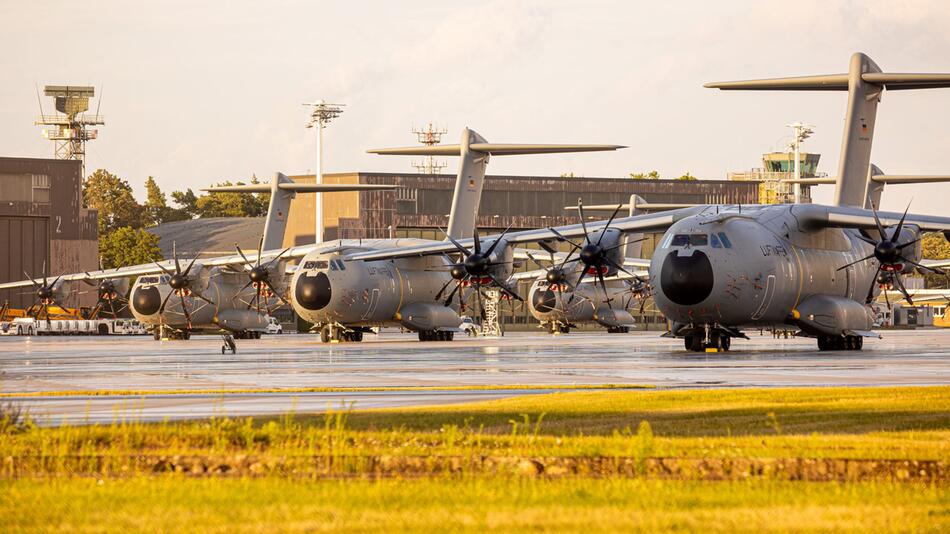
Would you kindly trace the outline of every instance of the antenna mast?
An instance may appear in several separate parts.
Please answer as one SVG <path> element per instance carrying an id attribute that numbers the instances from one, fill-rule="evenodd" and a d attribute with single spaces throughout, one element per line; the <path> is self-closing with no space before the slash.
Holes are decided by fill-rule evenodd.
<path id="1" fill-rule="evenodd" d="M 317 128 L 317 164 L 315 176 L 315 184 L 323 184 L 322 159 L 323 145 L 322 138 L 323 130 L 327 124 L 343 113 L 342 104 L 330 104 L 321 99 L 315 102 L 302 104 L 312 108 L 310 119 L 307 128 Z M 315 193 L 315 243 L 323 243 L 323 216 L 322 193 Z"/>
<path id="2" fill-rule="evenodd" d="M 48 85 L 44 87 L 44 95 L 54 98 L 56 113 L 52 115 L 45 115 L 40 104 L 41 114 L 34 124 L 51 127 L 43 130 L 43 136 L 54 142 L 54 159 L 71 160 L 80 160 L 82 169 L 82 175 L 85 176 L 85 142 L 98 138 L 98 129 L 87 129 L 88 126 L 105 125 L 104 118 L 98 114 L 98 106 L 95 114 L 87 114 L 89 107 L 89 99 L 94 96 L 94 86 L 60 86 Z"/>
<path id="3" fill-rule="evenodd" d="M 442 135 L 447 134 L 447 129 L 434 127 L 431 121 L 425 129 L 412 128 L 411 132 L 416 134 L 419 143 L 429 147 L 440 144 Z M 411 165 L 421 174 L 441 174 L 442 169 L 448 165 L 443 161 L 437 160 L 431 154 L 420 161 L 412 160 Z"/>

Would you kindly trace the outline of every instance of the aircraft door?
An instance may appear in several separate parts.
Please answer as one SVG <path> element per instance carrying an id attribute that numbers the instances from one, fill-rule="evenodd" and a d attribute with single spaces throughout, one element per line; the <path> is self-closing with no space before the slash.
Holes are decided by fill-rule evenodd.
<path id="1" fill-rule="evenodd" d="M 376 310 L 379 301 L 380 293 L 380 288 L 373 288 L 370 297 L 370 301 L 366 311 L 362 317 L 362 320 L 371 320 Z"/>

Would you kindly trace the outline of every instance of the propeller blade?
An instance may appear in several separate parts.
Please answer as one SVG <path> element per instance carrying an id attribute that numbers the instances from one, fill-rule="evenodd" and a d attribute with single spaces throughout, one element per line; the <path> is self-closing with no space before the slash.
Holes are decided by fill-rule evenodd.
<path id="1" fill-rule="evenodd" d="M 179 260 L 176 249 L 173 254 L 176 273 L 181 273 L 181 268 Z"/>
<path id="2" fill-rule="evenodd" d="M 435 300 L 440 300 L 440 299 L 444 292 L 447 288 L 454 280 L 454 279 L 450 277 L 450 278 L 442 287 L 435 297 Z"/>
<path id="3" fill-rule="evenodd" d="M 886 234 L 878 216 L 876 208 L 874 204 L 868 196 L 869 203 L 872 213 L 874 219 L 878 230 L 880 234 L 880 239 L 882 240 L 886 239 Z"/>
<path id="4" fill-rule="evenodd" d="M 184 299 L 182 295 L 178 294 L 181 304 L 182 310 L 186 318 L 187 322 L 187 326 L 190 330 L 192 325 L 191 322 L 191 316 Z"/>
<path id="5" fill-rule="evenodd" d="M 895 273 L 894 280 L 899 290 L 904 297 L 907 302 L 912 306 L 914 305 L 911 295 L 907 291 L 901 279 L 901 275 Z"/>
<path id="6" fill-rule="evenodd" d="M 574 285 L 573 290 L 567 304 L 569 306 L 573 301 L 575 297 L 577 289 L 582 281 L 587 272 L 586 267 L 581 270 L 580 275 Z"/>
<path id="7" fill-rule="evenodd" d="M 505 293 L 506 293 L 510 296 L 515 298 L 520 301 L 524 300 L 517 294 L 512 291 L 492 274 L 488 274 L 489 278 Z"/>
<path id="8" fill-rule="evenodd" d="M 490 256 L 498 244 L 498 243 L 502 241 L 505 235 L 511 228 L 510 224 L 501 234 L 498 239 L 495 240 L 489 247 L 485 254 L 486 257 Z"/>
<path id="9" fill-rule="evenodd" d="M 477 226 L 473 231 L 474 249 L 475 253 L 480 255 L 481 251 L 481 246 L 480 239 Z"/>
<path id="10" fill-rule="evenodd" d="M 174 291 L 170 291 L 163 300 L 160 306 L 159 310 L 159 314 L 165 313 L 164 312 L 167 302 L 171 296 L 176 292 Z"/>
<path id="11" fill-rule="evenodd" d="M 173 276 L 174 273 L 164 267 L 159 263 L 155 261 L 155 265 L 159 267 L 163 273 L 169 276 Z"/>
<path id="12" fill-rule="evenodd" d="M 479 314 L 482 321 L 484 321 L 486 317 L 482 301 L 481 291 L 481 287 L 480 283 L 476 281 L 474 285 L 475 285 L 475 289 L 478 306 L 479 310 Z"/>
<path id="13" fill-rule="evenodd" d="M 597 243 L 597 245 L 600 245 L 606 231 L 616 216 L 619 212 L 623 205 L 619 203 L 617 207 L 614 211 L 608 220 L 602 231 Z"/>
<path id="14" fill-rule="evenodd" d="M 578 202 L 578 208 L 581 224 L 585 235 L 585 239 L 589 239 L 589 233 L 586 224 L 585 220 L 586 218 L 581 199 L 579 197 Z"/>
<path id="15" fill-rule="evenodd" d="M 605 257 L 606 262 L 612 266 L 620 271 L 625 273 L 635 278 L 637 278 L 635 275 L 623 267 L 622 265 L 618 264 L 608 257 Z"/>
<path id="16" fill-rule="evenodd" d="M 872 254 L 862 258 L 849 263 L 843 266 L 836 269 L 836 272 L 844 269 L 861 262 L 865 261 L 874 257 L 874 256 L 873 252 Z"/>
<path id="17" fill-rule="evenodd" d="M 466 257 L 472 254 L 471 252 L 463 246 L 455 239 L 451 236 L 443 229 L 440 228 L 447 239 L 449 239 L 452 244 Z"/>
<path id="18" fill-rule="evenodd" d="M 892 237 L 892 241 L 899 239 L 901 230 L 910 206 L 909 202 L 898 224 Z"/>
<path id="19" fill-rule="evenodd" d="M 288 304 L 287 302 L 268 280 L 264 280 L 264 282 L 267 288 L 269 288 L 276 298 L 277 297 L 284 305 Z"/>
<path id="20" fill-rule="evenodd" d="M 245 264 L 246 265 L 250 264 L 250 262 L 246 257 L 242 250 L 238 245 L 239 244 L 235 243 L 235 247 L 237 251 L 243 260 Z"/>
<path id="21" fill-rule="evenodd" d="M 260 240 L 259 243 L 257 259 L 257 266 L 259 267 L 261 263 L 261 257 L 263 244 L 264 236 L 262 235 Z"/>
<path id="22" fill-rule="evenodd" d="M 269 268 L 269 266 L 273 263 L 277 261 L 293 247 L 288 247 L 282 251 L 274 258 L 268 261 L 265 265 L 265 267 Z"/>
<path id="23" fill-rule="evenodd" d="M 878 242 L 859 233 L 857 237 L 866 243 L 867 243 L 873 246 L 876 246 Z"/>
<path id="24" fill-rule="evenodd" d="M 598 270 L 597 276 L 605 295 L 605 301 L 609 304 L 613 299 L 609 296 L 605 280 L 603 274 Z"/>
<path id="25" fill-rule="evenodd" d="M 190 263 L 186 269 L 183 274 L 186 278 L 189 274 L 191 269 L 197 260 L 203 252 L 204 251 L 199 251 L 199 252 Z"/>
<path id="26" fill-rule="evenodd" d="M 925 266 L 915 261 L 909 259 L 903 256 L 900 256 L 900 259 L 905 262 L 909 263 L 915 266 L 919 269 L 924 272 L 929 272 L 935 274 L 943 274 L 943 272 L 933 268 Z"/>
<path id="27" fill-rule="evenodd" d="M 539 261 L 529 252 L 527 252 L 527 255 L 532 262 L 536 264 L 539 268 L 543 270 L 547 268 L 546 266 L 545 266 Z"/>
<path id="28" fill-rule="evenodd" d="M 448 307 L 456 293 L 462 285 L 457 283 L 452 290 L 448 295 L 443 304 L 444 306 Z M 461 303 L 461 293 L 460 295 L 460 305 Z M 460 308 L 461 311 L 461 305 Z"/>
<path id="29" fill-rule="evenodd" d="M 215 303 L 202 295 L 202 294 L 194 290 L 192 290 L 192 294 L 211 305 L 215 305 Z"/>
<path id="30" fill-rule="evenodd" d="M 877 269 L 875 273 L 872 278 L 872 282 L 867 295 L 866 300 L 866 304 L 870 304 L 873 301 L 874 297 L 873 291 L 877 284 L 877 278 L 881 271 L 882 266 L 879 264 Z"/>
<path id="31" fill-rule="evenodd" d="M 23 272 L 26 277 L 31 283 L 35 288 L 39 289 L 41 286 L 36 282 L 35 281 L 31 275 L 27 274 L 28 273 L 24 270 Z"/>
<path id="32" fill-rule="evenodd" d="M 554 228 L 548 228 L 548 230 L 552 232 L 555 236 L 557 236 L 560 241 L 569 243 L 573 248 L 578 249 L 582 249 L 583 247 L 572 241 L 564 236 Z"/>
<path id="33" fill-rule="evenodd" d="M 891 310 L 892 309 L 892 305 L 889 299 L 888 295 L 886 291 L 884 291 L 884 294 L 886 303 L 888 310 Z"/>

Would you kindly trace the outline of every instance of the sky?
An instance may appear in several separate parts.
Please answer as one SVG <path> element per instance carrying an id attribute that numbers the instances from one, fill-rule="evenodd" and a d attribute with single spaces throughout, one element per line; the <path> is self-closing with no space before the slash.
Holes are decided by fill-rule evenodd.
<path id="1" fill-rule="evenodd" d="M 129 181 L 142 199 L 146 177 L 153 176 L 165 191 L 203 187 L 217 182 L 314 171 L 317 141 L 302 103 L 319 99 L 346 105 L 344 114 L 325 129 L 324 172 L 368 171 L 411 172 L 411 158 L 369 155 L 366 149 L 417 144 L 409 129 L 432 122 L 449 130 L 443 142 L 456 143 L 461 129 L 470 126 L 491 142 L 622 144 L 630 148 L 612 153 L 503 157 L 492 159 L 489 174 L 616 176 L 655 169 L 665 178 L 688 172 L 702 179 L 725 179 L 726 173 L 761 166 L 761 153 L 783 149 L 790 139 L 789 123 L 802 120 L 817 130 L 802 148 L 823 154 L 819 170 L 836 175 L 846 98 L 845 92 L 723 92 L 701 88 L 708 81 L 845 72 L 852 52 L 867 52 L 885 72 L 950 72 L 950 2 L 897 0 L 757 2 L 515 1 L 308 1 L 19 2 L 0 0 L 0 73 L 0 156 L 52 157 L 53 148 L 33 123 L 38 112 L 36 88 L 48 84 L 95 85 L 106 124 L 87 148 L 87 172 L 103 167 Z M 950 174 L 950 89 L 885 93 L 878 113 L 872 161 L 890 174 Z M 882 199 L 884 209 L 901 210 L 912 200 L 913 212 L 946 215 L 950 184 L 889 186 Z M 831 201 L 831 185 L 816 189 L 815 201 Z M 457 163 L 450 157 L 446 171 L 454 173 Z"/>

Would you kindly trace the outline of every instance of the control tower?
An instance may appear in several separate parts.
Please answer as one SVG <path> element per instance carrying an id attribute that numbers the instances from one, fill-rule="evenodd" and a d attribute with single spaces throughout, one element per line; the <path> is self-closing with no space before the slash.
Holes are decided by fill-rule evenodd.
<path id="1" fill-rule="evenodd" d="M 48 85 L 43 88 L 45 96 L 54 98 L 56 114 L 46 115 L 40 102 L 40 116 L 34 124 L 51 127 L 43 129 L 43 136 L 54 142 L 54 158 L 78 160 L 82 162 L 82 175 L 85 176 L 85 142 L 97 138 L 98 130 L 87 128 L 91 126 L 104 125 L 104 119 L 98 112 L 98 106 L 95 114 L 87 114 L 90 99 L 94 97 L 95 89 L 91 86 L 58 86 Z"/>

